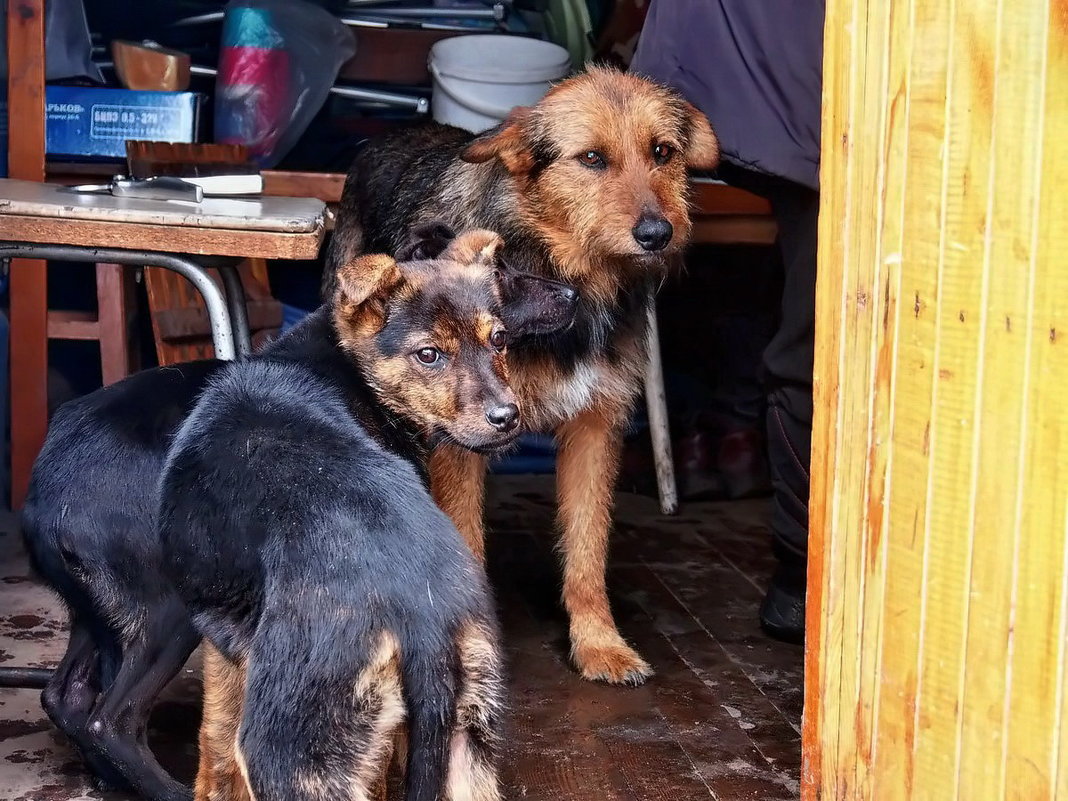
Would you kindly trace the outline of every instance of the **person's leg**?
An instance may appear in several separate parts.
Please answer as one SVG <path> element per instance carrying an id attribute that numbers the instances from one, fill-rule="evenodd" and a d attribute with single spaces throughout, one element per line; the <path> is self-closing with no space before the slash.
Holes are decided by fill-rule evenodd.
<path id="1" fill-rule="evenodd" d="M 778 241 L 784 266 L 784 280 L 781 323 L 763 358 L 768 391 L 767 436 L 773 487 L 773 536 L 779 565 L 772 578 L 760 612 L 761 624 L 770 635 L 796 642 L 803 641 L 808 528 L 809 474 L 813 405 L 812 389 L 818 193 L 800 186 L 785 185 L 770 196 L 780 229 Z"/>
<path id="2" fill-rule="evenodd" d="M 780 323 L 764 354 L 764 373 L 768 402 L 766 426 L 773 491 L 772 533 L 774 549 L 779 562 L 760 610 L 761 626 L 774 637 L 796 642 L 803 641 L 808 527 L 809 467 L 811 441 L 817 223 L 819 198 L 816 191 L 789 182 L 730 167 L 724 171 L 724 180 L 769 198 L 779 227 L 778 241 L 784 273 Z"/>

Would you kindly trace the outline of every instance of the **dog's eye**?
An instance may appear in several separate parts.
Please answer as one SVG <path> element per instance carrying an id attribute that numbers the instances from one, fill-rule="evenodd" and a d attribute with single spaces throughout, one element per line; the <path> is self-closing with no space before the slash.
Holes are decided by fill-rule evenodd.
<path id="1" fill-rule="evenodd" d="M 428 366 L 433 365 L 439 362 L 441 358 L 441 352 L 434 348 L 428 347 L 417 351 L 415 355 L 419 362 Z"/>
<path id="2" fill-rule="evenodd" d="M 592 169 L 602 169 L 606 166 L 606 162 L 602 154 L 596 151 L 590 150 L 578 156 L 579 162 L 585 166 Z"/>
<path id="3" fill-rule="evenodd" d="M 490 337 L 490 343 L 496 350 L 503 350 L 508 343 L 508 337 L 507 332 L 500 330 L 495 330 Z"/>
<path id="4" fill-rule="evenodd" d="M 659 165 L 664 165 L 671 159 L 674 154 L 674 149 L 671 145 L 664 143 L 659 143 L 654 146 L 653 151 L 653 157 L 655 162 Z"/>

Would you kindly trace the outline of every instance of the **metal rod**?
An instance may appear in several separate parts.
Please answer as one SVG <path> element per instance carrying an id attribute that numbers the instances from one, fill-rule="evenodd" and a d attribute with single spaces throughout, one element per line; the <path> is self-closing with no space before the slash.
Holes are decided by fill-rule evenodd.
<path id="1" fill-rule="evenodd" d="M 420 114 L 425 114 L 429 112 L 429 103 L 428 98 L 385 91 L 351 87 L 333 86 L 330 91 L 335 95 L 365 102 L 379 103 L 392 106 L 407 107 Z"/>
<path id="2" fill-rule="evenodd" d="M 383 29 L 398 25 L 402 25 L 408 28 L 417 27 L 422 30 L 435 31 L 444 31 L 470 33 L 478 33 L 482 31 L 465 25 L 446 22 L 437 22 L 398 17 L 390 18 L 390 9 L 384 9 L 376 15 L 371 9 L 354 12 L 363 15 L 341 17 L 340 21 L 344 24 L 353 27 L 376 28 Z"/>
<path id="3" fill-rule="evenodd" d="M 239 271 L 234 265 L 218 267 L 226 292 L 226 298 L 230 316 L 230 320 L 234 335 L 236 351 L 238 359 L 248 358 L 252 353 L 251 334 L 248 321 L 245 295 Z"/>
<path id="4" fill-rule="evenodd" d="M 506 16 L 504 6 L 496 3 L 493 7 L 481 8 L 458 8 L 420 7 L 389 7 L 381 9 L 366 7 L 360 9 L 360 14 L 379 15 L 389 17 L 436 18 L 468 19 L 502 21 Z"/>
<path id="5" fill-rule="evenodd" d="M 379 90 L 335 85 L 331 87 L 330 93 L 345 98 L 366 102 L 377 103 L 411 109 L 420 114 L 425 114 L 429 112 L 429 101 L 424 97 Z M 192 74 L 211 77 L 217 76 L 217 70 L 213 68 L 195 65 L 191 65 L 190 70 Z"/>
<path id="6" fill-rule="evenodd" d="M 0 688 L 33 689 L 44 689 L 52 677 L 54 670 L 39 668 L 0 667 Z"/>
<path id="7" fill-rule="evenodd" d="M 174 23 L 174 27 L 181 27 L 202 24 L 224 20 L 224 12 L 210 12 L 203 14 L 192 16 L 178 20 Z"/>
<path id="8" fill-rule="evenodd" d="M 96 263 L 112 263 L 159 267 L 171 270 L 181 275 L 191 282 L 204 299 L 210 323 L 216 358 L 223 360 L 233 360 L 236 355 L 232 325 L 225 298 L 204 268 L 191 260 L 174 254 L 150 251 L 83 247 L 67 245 L 14 242 L 0 242 L 0 259 L 21 258 Z"/>

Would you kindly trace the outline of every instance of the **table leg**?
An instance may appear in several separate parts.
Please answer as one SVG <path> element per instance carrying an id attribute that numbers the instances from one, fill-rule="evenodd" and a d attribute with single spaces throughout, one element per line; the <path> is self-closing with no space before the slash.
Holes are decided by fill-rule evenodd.
<path id="1" fill-rule="evenodd" d="M 251 335 L 247 313 L 246 299 L 238 267 L 230 265 L 219 268 L 226 292 L 226 296 L 237 356 L 240 360 L 249 357 L 252 353 Z"/>
<path id="2" fill-rule="evenodd" d="M 187 257 L 161 252 L 104 248 L 89 248 L 65 245 L 49 245 L 32 243 L 0 242 L 0 260 L 25 257 L 39 259 L 76 262 L 107 263 L 160 267 L 179 273 L 192 283 L 204 299 L 212 331 L 212 337 L 216 358 L 232 361 L 236 356 L 233 329 L 226 300 L 222 292 L 204 268 Z"/>

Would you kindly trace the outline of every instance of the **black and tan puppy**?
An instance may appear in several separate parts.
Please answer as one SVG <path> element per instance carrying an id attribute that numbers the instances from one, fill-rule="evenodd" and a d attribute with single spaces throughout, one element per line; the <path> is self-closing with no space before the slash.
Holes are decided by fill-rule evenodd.
<path id="1" fill-rule="evenodd" d="M 336 297 L 265 357 L 232 366 L 214 377 L 176 437 L 161 479 L 159 521 L 164 571 L 191 612 L 195 626 L 232 668 L 229 676 L 210 673 L 205 721 L 217 743 L 199 781 L 212 787 L 208 797 L 225 797 L 236 782 L 232 761 L 256 801 L 366 800 L 379 788 L 397 736 L 406 731 L 406 801 L 488 801 L 499 798 L 493 748 L 502 693 L 493 608 L 482 570 L 449 518 L 435 506 L 425 482 L 424 457 L 431 444 L 442 441 L 489 454 L 515 440 L 521 412 L 507 379 L 502 303 L 494 272 L 499 236 L 476 231 L 459 235 L 436 260 L 400 263 L 387 256 L 364 256 L 341 267 Z M 236 732 L 236 748 L 221 745 Z M 222 693 L 210 685 L 221 678 Z"/>
<path id="2" fill-rule="evenodd" d="M 28 498 L 22 512 L 23 534 L 37 573 L 58 593 L 70 610 L 71 630 L 67 651 L 41 698 L 51 720 L 76 744 L 100 785 L 132 789 L 151 801 L 180 801 L 191 797 L 190 790 L 167 774 L 157 762 L 146 740 L 147 718 L 160 691 L 182 666 L 200 640 L 178 595 L 162 575 L 156 523 L 156 488 L 170 442 L 212 374 L 223 368 L 224 363 L 212 360 L 147 370 L 61 406 L 51 421 L 47 440 L 34 466 Z M 513 339 L 568 325 L 574 310 L 574 292 L 571 288 L 505 269 L 497 276 L 503 302 L 502 317 Z M 453 233 L 439 224 L 414 230 L 399 252 L 404 261 L 434 258 L 448 245 Z M 290 336 L 271 345 L 254 358 L 272 358 L 278 349 L 293 349 Z M 205 660 L 209 674 L 217 663 L 210 651 Z M 210 738 L 201 750 L 211 752 Z"/>
<path id="3" fill-rule="evenodd" d="M 362 149 L 346 182 L 328 264 L 343 264 L 361 251 L 394 251 L 411 228 L 439 217 L 454 228 L 487 227 L 503 234 L 505 260 L 523 269 L 575 285 L 582 298 L 573 327 L 510 350 L 508 366 L 530 430 L 555 432 L 560 450 L 557 464 L 564 573 L 563 597 L 569 616 L 573 660 L 586 678 L 640 684 L 652 670 L 619 634 L 611 614 L 605 584 L 607 543 L 622 435 L 644 374 L 650 288 L 661 281 L 671 257 L 687 240 L 690 231 L 687 168 L 711 168 L 718 162 L 718 143 L 706 119 L 675 92 L 634 76 L 604 69 L 595 69 L 555 86 L 536 107 L 516 109 L 502 126 L 477 138 L 457 129 L 432 125 L 385 136 Z M 431 468 L 435 497 L 460 528 L 477 554 L 483 554 L 483 459 L 468 452 L 443 447 L 433 456 Z"/>

